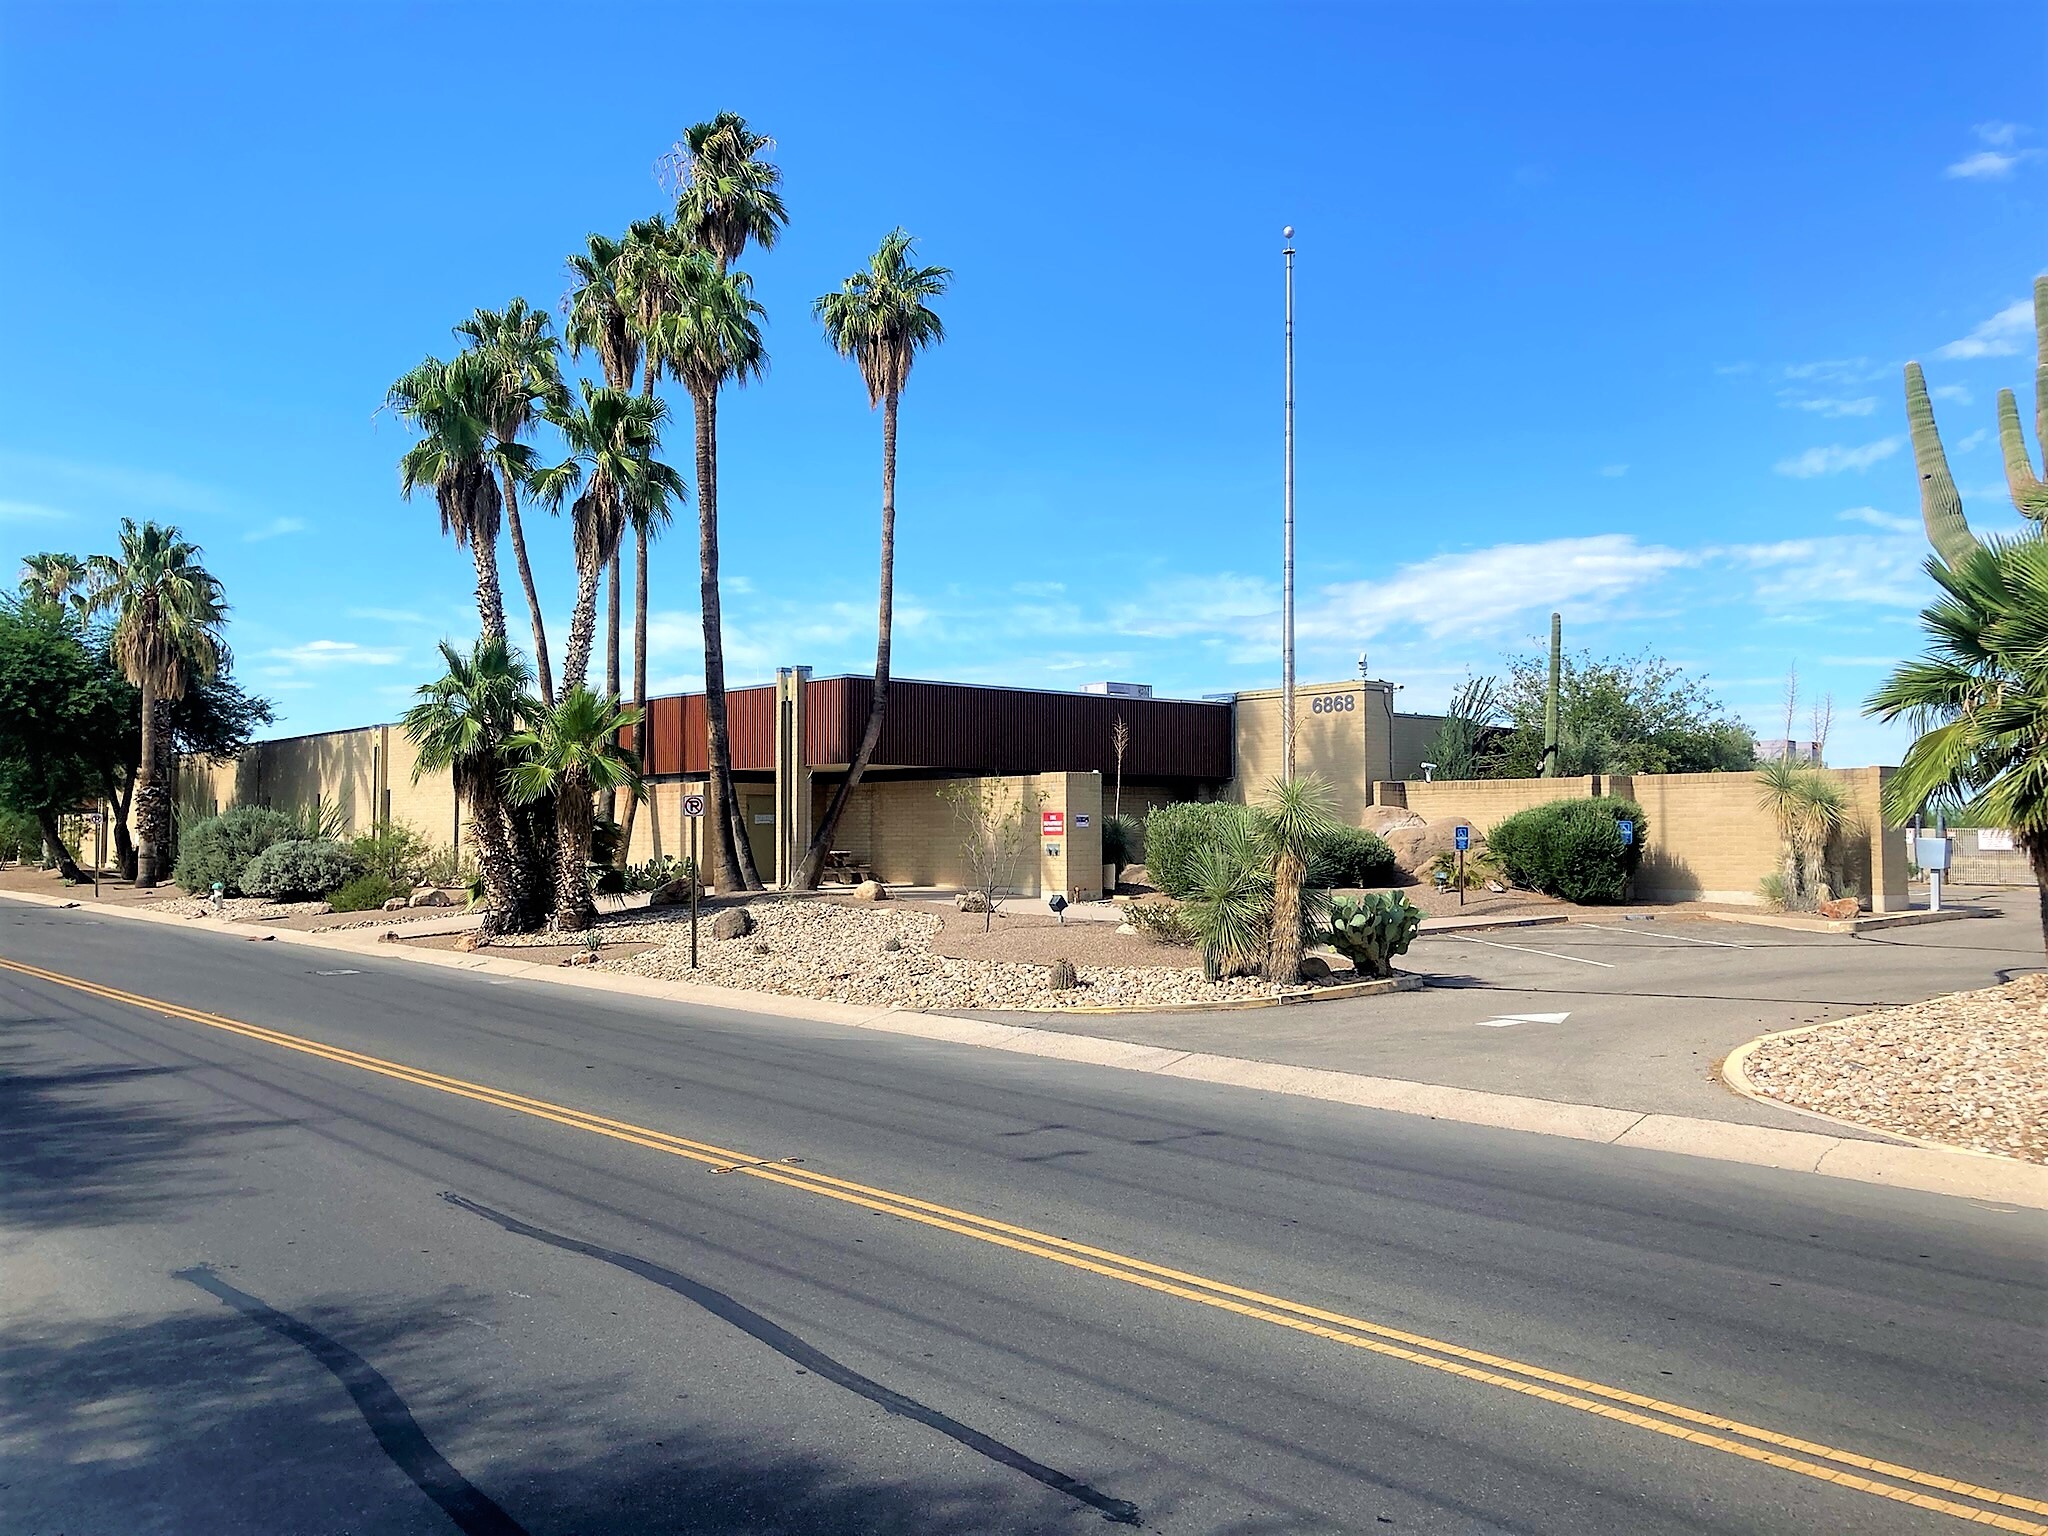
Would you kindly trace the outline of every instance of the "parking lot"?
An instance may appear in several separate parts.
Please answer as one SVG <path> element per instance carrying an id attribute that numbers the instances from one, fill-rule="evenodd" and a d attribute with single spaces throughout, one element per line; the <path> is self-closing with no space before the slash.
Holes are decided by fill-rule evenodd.
<path id="1" fill-rule="evenodd" d="M 1565 1101 L 1812 1129 L 1812 1120 L 1737 1096 L 1719 1079 L 1718 1064 L 1733 1048 L 1761 1033 L 1991 984 L 2047 968 L 2033 891 L 1964 890 L 1949 899 L 1977 914 L 1957 921 L 1880 930 L 1857 936 L 1808 933 L 1704 918 L 1632 913 L 1626 908 L 1561 925 L 1420 936 L 1401 966 L 1430 978 L 1426 991 L 1278 1009 L 1187 1015 L 1063 1017 L 1045 1027 L 1226 1054 Z"/>

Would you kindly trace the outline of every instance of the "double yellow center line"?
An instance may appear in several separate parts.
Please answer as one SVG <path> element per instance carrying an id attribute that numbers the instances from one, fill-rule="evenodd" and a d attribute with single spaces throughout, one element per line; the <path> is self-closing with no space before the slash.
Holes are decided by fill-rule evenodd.
<path id="1" fill-rule="evenodd" d="M 2009 1532 L 2048 1536 L 2048 1524 L 2007 1513 L 2007 1509 L 2048 1516 L 2046 1502 L 1888 1462 L 1714 1414 L 1270 1294 L 785 1162 L 761 1160 L 746 1153 L 227 1018 L 2 958 L 0 969 L 326 1061 L 898 1218 L 1187 1301 L 1583 1412 L 1849 1489 Z"/>

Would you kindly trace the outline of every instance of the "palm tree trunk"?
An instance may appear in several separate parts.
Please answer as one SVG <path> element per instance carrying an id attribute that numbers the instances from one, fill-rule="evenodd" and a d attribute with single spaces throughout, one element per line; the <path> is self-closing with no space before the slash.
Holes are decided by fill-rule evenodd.
<path id="1" fill-rule="evenodd" d="M 503 638 L 505 632 L 504 607 L 495 554 L 495 540 L 473 535 L 470 541 L 477 575 L 476 593 L 482 633 L 486 636 Z"/>
<path id="2" fill-rule="evenodd" d="M 551 706 L 554 701 L 553 683 L 543 616 L 527 553 L 519 510 L 516 483 L 508 470 L 500 470 L 505 515 L 516 564 L 529 609 L 535 645 L 534 660 L 537 681 L 543 702 Z"/>
<path id="3" fill-rule="evenodd" d="M 158 884 L 161 872 L 159 866 L 166 820 L 164 801 L 165 793 L 159 781 L 159 763 L 156 688 L 146 673 L 141 686 L 141 747 L 134 798 L 139 843 L 135 884 L 139 888 L 153 888 Z"/>
<path id="4" fill-rule="evenodd" d="M 647 692 L 647 636 L 649 600 L 648 567 L 650 532 L 647 519 L 636 520 L 632 684 L 632 702 L 644 714 L 635 729 L 635 753 L 645 771 L 648 760 L 645 711 Z M 631 843 L 640 798 L 621 788 L 616 795 L 623 800 L 623 807 L 614 811 L 622 829 L 619 845 L 618 862 L 621 868 L 630 862 Z"/>
<path id="5" fill-rule="evenodd" d="M 1301 893 L 1306 871 L 1303 859 L 1291 848 L 1283 848 L 1274 865 L 1274 890 L 1266 972 L 1268 980 L 1284 985 L 1299 983 L 1302 956 Z"/>
<path id="6" fill-rule="evenodd" d="M 558 837 L 558 858 L 555 883 L 554 924 L 559 931 L 580 932 L 591 928 L 595 915 L 587 871 L 592 833 L 592 792 L 587 780 L 579 773 L 565 776 L 556 797 L 556 821 Z"/>
<path id="7" fill-rule="evenodd" d="M 705 653 L 705 699 L 712 833 L 712 882 L 722 894 L 737 889 L 762 889 L 741 824 L 732 775 L 722 638 L 717 511 L 716 449 L 717 394 L 713 391 L 694 391 L 700 533 L 700 597 Z"/>
<path id="8" fill-rule="evenodd" d="M 877 643 L 875 679 L 870 708 L 863 733 L 847 773 L 835 792 L 808 848 L 794 884 L 798 890 L 815 889 L 842 814 L 870 764 L 883 727 L 890 683 L 893 628 L 893 570 L 895 547 L 895 492 L 899 394 L 892 389 L 885 397 L 883 424 L 883 485 Z"/>
<path id="9" fill-rule="evenodd" d="M 602 568 L 595 564 L 585 566 L 579 562 L 577 593 L 572 610 L 568 644 L 566 649 L 561 687 L 565 695 L 584 685 L 594 637 L 597 596 L 602 577 Z"/>
<path id="10" fill-rule="evenodd" d="M 609 561 L 607 611 L 605 697 L 616 701 L 620 691 L 620 659 L 622 583 L 622 552 L 616 545 Z"/>
<path id="11" fill-rule="evenodd" d="M 2020 834 L 2020 842 L 2027 855 L 2039 889 L 2039 910 L 2044 942 L 2044 947 L 2048 947 L 2048 832 Z"/>
<path id="12" fill-rule="evenodd" d="M 521 931 L 532 927 L 530 881 L 510 837 L 510 823 L 502 796 L 487 776 L 479 775 L 464 786 L 470 812 L 470 827 L 483 889 L 484 918 L 479 932 L 484 941 L 503 933 Z"/>

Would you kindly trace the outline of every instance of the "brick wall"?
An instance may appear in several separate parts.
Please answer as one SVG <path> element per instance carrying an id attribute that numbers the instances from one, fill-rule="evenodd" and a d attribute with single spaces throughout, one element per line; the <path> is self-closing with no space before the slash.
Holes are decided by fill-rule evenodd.
<path id="1" fill-rule="evenodd" d="M 1008 806 L 1022 805 L 1024 820 L 1013 877 L 1002 884 L 1022 895 L 1037 896 L 1060 890 L 1076 901 L 1101 896 L 1101 778 L 1095 773 L 1072 773 L 980 780 L 898 780 L 863 783 L 854 793 L 839 824 L 834 846 L 852 853 L 856 862 L 870 865 L 883 884 L 964 888 L 970 880 L 961 827 L 950 804 L 940 793 L 947 784 L 997 783 Z M 1061 813 L 1065 829 L 1057 839 L 1040 836 L 1045 812 Z M 822 783 L 814 788 L 815 814 L 822 817 L 829 791 Z M 1133 786 L 1125 785 L 1127 815 Z"/>

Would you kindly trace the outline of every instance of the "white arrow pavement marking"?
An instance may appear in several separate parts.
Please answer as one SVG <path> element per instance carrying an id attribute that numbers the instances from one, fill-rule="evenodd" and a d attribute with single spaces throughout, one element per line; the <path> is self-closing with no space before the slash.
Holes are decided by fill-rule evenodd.
<path id="1" fill-rule="evenodd" d="M 1505 1027 L 1525 1023 L 1559 1024 L 1565 1021 L 1571 1016 L 1569 1012 L 1531 1013 L 1500 1016 L 1488 1020 L 1478 1021 L 1478 1027 Z"/>

